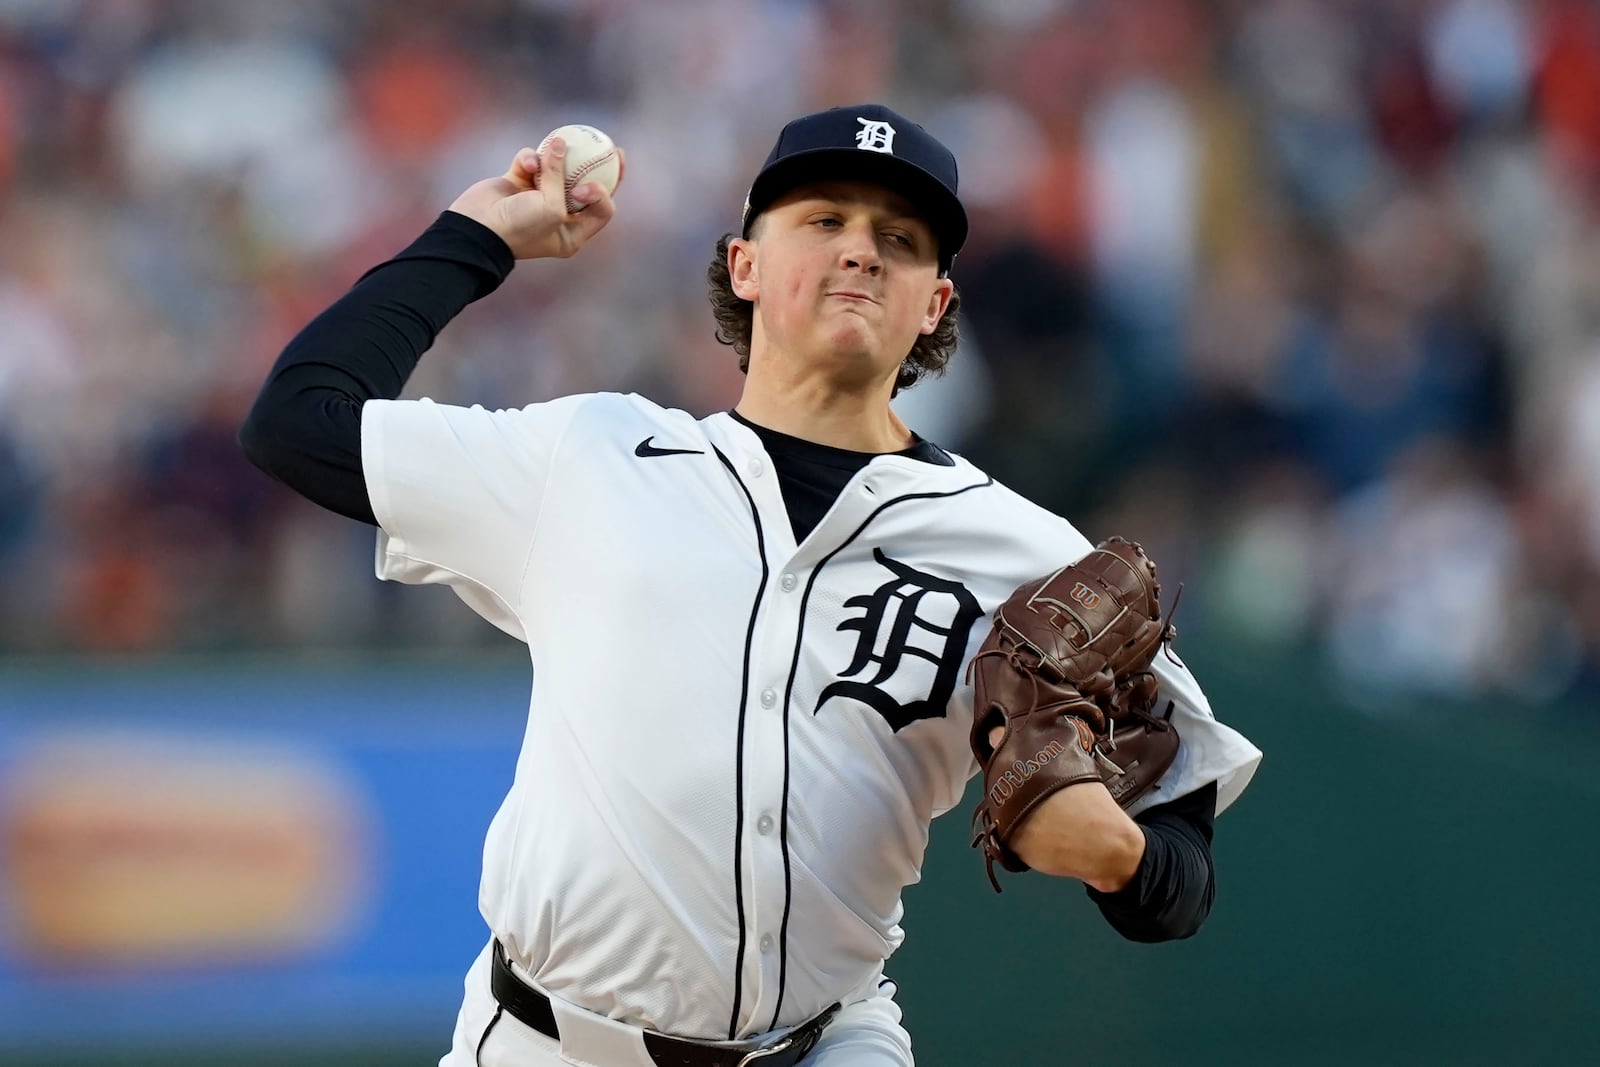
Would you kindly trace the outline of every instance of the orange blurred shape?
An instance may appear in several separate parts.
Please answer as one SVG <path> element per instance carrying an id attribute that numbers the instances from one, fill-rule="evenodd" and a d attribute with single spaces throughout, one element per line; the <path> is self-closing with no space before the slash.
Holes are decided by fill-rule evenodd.
<path id="1" fill-rule="evenodd" d="M 171 638 L 174 606 L 172 592 L 163 581 L 150 556 L 107 545 L 103 553 L 93 556 L 73 571 L 63 609 L 74 641 L 84 648 L 99 651 L 136 651 L 152 648 Z"/>
<path id="2" fill-rule="evenodd" d="M 433 154 L 471 114 L 480 97 L 475 71 L 457 54 L 436 45 L 398 43 L 372 55 L 355 75 L 355 96 L 361 121 L 372 142 L 382 153 L 400 158 L 418 158 Z"/>
<path id="3" fill-rule="evenodd" d="M 301 955 L 346 938 L 365 909 L 369 851 L 364 802 L 348 777 L 310 753 L 271 745 L 205 742 L 179 737 L 101 734 L 49 739 L 18 761 L 0 803 L 0 891 L 7 899 L 12 942 L 24 958 L 43 967 L 73 969 L 248 962 Z"/>

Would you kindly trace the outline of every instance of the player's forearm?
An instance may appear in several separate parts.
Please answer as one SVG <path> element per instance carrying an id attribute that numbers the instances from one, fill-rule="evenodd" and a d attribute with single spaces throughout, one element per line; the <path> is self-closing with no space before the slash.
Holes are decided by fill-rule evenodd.
<path id="1" fill-rule="evenodd" d="M 1145 811 L 1137 820 L 1145 836 L 1147 846 L 1136 873 L 1122 889 L 1113 893 L 1088 891 L 1108 922 L 1124 937 L 1134 941 L 1157 942 L 1184 938 L 1196 933 L 1210 913 L 1216 888 L 1210 845 L 1215 812 L 1216 788 L 1212 783 L 1190 795 Z"/>
<path id="2" fill-rule="evenodd" d="M 1126 885 L 1138 869 L 1146 844 L 1144 835 L 1098 781 L 1069 786 L 1053 793 L 1024 818 L 1011 843 L 1012 850 L 1034 870 L 1051 875 L 1073 878 L 1110 893 Z"/>
<path id="3" fill-rule="evenodd" d="M 504 242 L 477 222 L 447 211 L 420 237 L 397 256 L 367 272 L 354 288 L 305 327 L 284 349 L 239 433 L 240 445 L 254 464 L 320 505 L 362 521 L 374 523 L 361 466 L 360 411 L 367 399 L 394 399 L 440 331 L 471 302 L 495 290 L 514 265 Z"/>

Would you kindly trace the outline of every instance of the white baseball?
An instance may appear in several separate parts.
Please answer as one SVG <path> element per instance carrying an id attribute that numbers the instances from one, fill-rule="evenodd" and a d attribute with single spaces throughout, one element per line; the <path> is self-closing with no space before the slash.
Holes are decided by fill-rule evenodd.
<path id="1" fill-rule="evenodd" d="M 564 139 L 567 146 L 565 161 L 565 179 L 566 207 L 569 212 L 579 212 L 585 205 L 573 198 L 573 191 L 577 185 L 586 182 L 594 182 L 602 186 L 608 194 L 614 190 L 620 176 L 620 162 L 616 148 L 609 136 L 595 127 L 579 124 L 568 124 L 551 131 L 538 145 L 537 152 L 542 157 L 550 140 L 558 136 Z"/>

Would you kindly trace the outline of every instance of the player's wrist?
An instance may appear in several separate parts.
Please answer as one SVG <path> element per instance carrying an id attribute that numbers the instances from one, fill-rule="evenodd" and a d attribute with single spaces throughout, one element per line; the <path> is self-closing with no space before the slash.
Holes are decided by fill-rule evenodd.
<path id="1" fill-rule="evenodd" d="M 485 260 L 503 277 L 511 272 L 515 264 L 513 252 L 505 238 L 496 228 L 471 213 L 452 207 L 445 210 L 428 232 Z"/>

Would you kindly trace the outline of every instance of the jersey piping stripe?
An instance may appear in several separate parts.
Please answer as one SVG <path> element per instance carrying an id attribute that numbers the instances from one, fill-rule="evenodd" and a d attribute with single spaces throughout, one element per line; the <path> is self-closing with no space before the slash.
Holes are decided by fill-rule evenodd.
<path id="1" fill-rule="evenodd" d="M 761 563 L 761 577 L 751 609 L 744 648 L 736 744 L 736 816 L 733 865 L 736 908 L 739 932 L 733 979 L 734 992 L 729 1027 L 728 1039 L 733 1040 L 736 1036 L 742 996 L 742 967 L 747 945 L 747 926 L 742 894 L 742 864 L 744 805 L 744 750 L 746 717 L 749 697 L 752 647 L 758 615 L 770 573 L 764 542 L 764 533 L 759 513 L 749 490 L 726 455 L 713 445 L 713 450 L 743 492 L 750 507 L 756 535 L 758 553 Z"/>
<path id="2" fill-rule="evenodd" d="M 993 485 L 993 477 L 953 491 L 909 494 L 886 501 L 873 510 L 852 533 L 818 562 L 807 581 L 802 598 L 792 661 L 783 701 L 784 769 L 782 811 L 780 839 L 784 861 L 785 897 L 779 936 L 780 956 L 778 993 L 769 1030 L 776 1028 L 784 997 L 787 965 L 787 931 L 792 899 L 792 882 L 789 852 L 787 842 L 787 815 L 790 771 L 788 717 L 797 670 L 809 597 L 820 573 L 830 560 L 862 534 L 872 521 L 888 508 L 905 501 L 951 497 Z"/>

